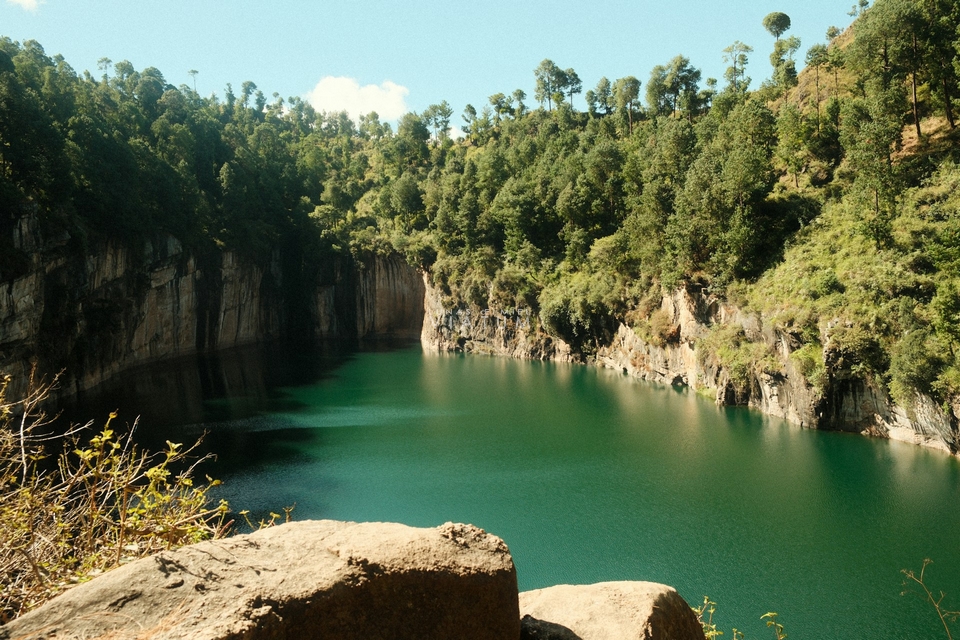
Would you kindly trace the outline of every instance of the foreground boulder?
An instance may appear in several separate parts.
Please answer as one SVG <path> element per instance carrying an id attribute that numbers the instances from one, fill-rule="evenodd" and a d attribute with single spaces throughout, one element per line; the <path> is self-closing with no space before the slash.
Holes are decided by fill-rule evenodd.
<path id="1" fill-rule="evenodd" d="M 291 638 L 381 639 L 517 639 L 520 633 L 516 570 L 504 541 L 471 525 L 447 524 L 435 529 L 418 529 L 399 524 L 304 521 L 166 552 L 124 566 L 66 592 L 44 606 L 0 628 L 0 639 L 85 638 L 108 636 L 113 640 L 132 638 L 189 638 L 199 640 L 253 640 Z"/>
<path id="2" fill-rule="evenodd" d="M 521 593 L 519 597 L 522 618 L 521 640 L 705 640 L 702 628 L 691 608 L 673 588 L 660 584 L 645 582 L 607 582 L 580 586 L 563 585 Z"/>

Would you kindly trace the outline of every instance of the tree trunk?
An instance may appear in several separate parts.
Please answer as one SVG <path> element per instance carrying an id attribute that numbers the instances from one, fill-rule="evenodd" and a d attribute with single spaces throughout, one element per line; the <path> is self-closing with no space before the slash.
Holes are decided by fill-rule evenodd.
<path id="1" fill-rule="evenodd" d="M 952 100 L 946 75 L 944 75 L 942 80 L 945 115 L 951 130 L 956 127 L 952 108 Z"/>
<path id="2" fill-rule="evenodd" d="M 915 71 L 911 73 L 912 97 L 912 107 L 918 141 L 918 145 L 922 135 L 919 117 L 917 94 L 916 72 Z"/>
<path id="3" fill-rule="evenodd" d="M 914 68 L 911 74 L 912 100 L 912 105 L 915 124 L 918 141 L 918 145 L 922 137 L 921 126 L 920 127 L 918 104 L 917 93 L 916 68 Z M 912 37 L 912 45 L 914 56 L 914 61 L 917 61 L 917 40 L 915 32 Z"/>
<path id="4" fill-rule="evenodd" d="M 820 133 L 821 125 L 820 100 L 819 75 L 819 65 L 815 65 L 816 79 L 816 100 L 817 122 L 817 132 Z"/>

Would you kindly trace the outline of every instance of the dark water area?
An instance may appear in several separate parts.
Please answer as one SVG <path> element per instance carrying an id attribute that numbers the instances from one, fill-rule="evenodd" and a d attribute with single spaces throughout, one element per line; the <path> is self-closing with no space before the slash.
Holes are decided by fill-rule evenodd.
<path id="1" fill-rule="evenodd" d="M 650 580 L 674 585 L 692 605 L 708 595 L 719 604 L 716 619 L 728 638 L 734 626 L 753 638 L 774 637 L 759 616 L 777 610 L 790 638 L 856 638 L 925 639 L 945 637 L 935 613 L 915 588 L 905 595 L 901 568 L 918 568 L 929 556 L 928 580 L 955 610 L 960 608 L 960 466 L 955 458 L 915 446 L 845 434 L 810 431 L 740 408 L 722 408 L 688 390 L 650 384 L 597 368 L 474 356 L 424 354 L 419 347 L 383 344 L 357 352 L 330 346 L 313 351 L 266 347 L 144 368 L 80 398 L 66 413 L 76 419 L 97 418 L 119 407 L 121 421 L 140 415 L 139 437 L 147 444 L 194 439 L 206 430 L 205 446 L 219 454 L 214 470 L 232 507 L 262 514 L 296 503 L 294 517 L 403 522 L 415 526 L 435 526 L 447 521 L 471 522 L 505 538 L 516 561 L 521 589 L 612 580 Z"/>

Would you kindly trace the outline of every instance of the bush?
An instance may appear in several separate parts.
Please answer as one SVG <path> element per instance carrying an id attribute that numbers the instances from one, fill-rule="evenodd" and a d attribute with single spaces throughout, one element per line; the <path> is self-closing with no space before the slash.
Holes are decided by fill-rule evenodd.
<path id="1" fill-rule="evenodd" d="M 539 297 L 541 323 L 550 333 L 559 337 L 580 351 L 591 352 L 599 345 L 608 343 L 615 331 L 617 322 L 623 311 L 620 283 L 610 274 L 585 274 L 581 272 L 569 276 L 543 289 Z"/>
<path id="2" fill-rule="evenodd" d="M 934 384 L 944 367 L 944 361 L 938 344 L 931 340 L 929 334 L 923 330 L 915 330 L 908 333 L 899 340 L 894 347 L 889 369 L 891 378 L 890 391 L 891 395 L 898 404 L 905 407 L 910 407 L 915 393 L 932 394 Z"/>
<path id="3" fill-rule="evenodd" d="M 200 460 L 189 458 L 193 449 L 168 441 L 166 451 L 156 455 L 140 450 L 132 440 L 133 430 L 123 436 L 111 429 L 112 414 L 100 432 L 90 436 L 90 423 L 60 436 L 48 434 L 50 422 L 42 410 L 53 386 L 32 383 L 25 398 L 7 401 L 8 376 L 0 386 L 0 622 L 5 623 L 36 607 L 76 583 L 86 581 L 108 569 L 155 552 L 225 535 L 229 524 L 225 522 L 228 506 L 224 500 L 213 506 L 208 491 L 219 483 L 211 479 L 194 486 L 193 473 Z"/>
<path id="4" fill-rule="evenodd" d="M 814 343 L 808 343 L 790 354 L 791 359 L 799 372 L 812 386 L 821 391 L 824 390 L 827 379 L 822 347 L 818 344 Z"/>

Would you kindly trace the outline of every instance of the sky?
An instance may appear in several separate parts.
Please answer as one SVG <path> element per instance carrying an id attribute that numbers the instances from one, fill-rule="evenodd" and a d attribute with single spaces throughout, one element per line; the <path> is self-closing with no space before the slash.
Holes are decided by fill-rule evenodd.
<path id="1" fill-rule="evenodd" d="M 682 53 L 707 77 L 723 78 L 723 49 L 738 39 L 754 48 L 747 71 L 755 87 L 771 75 L 769 56 L 775 40 L 760 23 L 769 12 L 782 11 L 793 19 L 789 34 L 800 37 L 799 67 L 809 46 L 824 41 L 828 26 L 848 27 L 853 0 L 591 0 L 473 0 L 393 0 L 271 0 L 0 0 L 0 34 L 16 41 L 37 40 L 49 55 L 62 54 L 78 73 L 88 70 L 99 78 L 98 59 L 129 60 L 135 68 L 158 67 L 170 84 L 194 86 L 189 70 L 196 70 L 196 88 L 202 95 L 222 94 L 228 82 L 237 90 L 249 79 L 267 96 L 301 96 L 324 111 L 348 110 L 354 118 L 375 109 L 386 122 L 446 99 L 458 115 L 469 102 L 480 110 L 491 94 L 523 89 L 534 105 L 534 70 L 545 57 L 578 73 L 586 92 L 604 75 L 612 81 L 631 74 L 642 82 L 641 93 L 652 68 Z M 585 109 L 583 95 L 574 97 L 574 108 Z"/>

